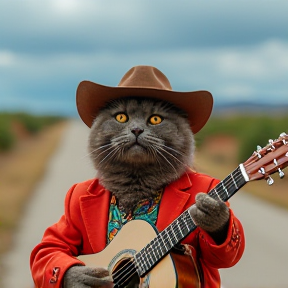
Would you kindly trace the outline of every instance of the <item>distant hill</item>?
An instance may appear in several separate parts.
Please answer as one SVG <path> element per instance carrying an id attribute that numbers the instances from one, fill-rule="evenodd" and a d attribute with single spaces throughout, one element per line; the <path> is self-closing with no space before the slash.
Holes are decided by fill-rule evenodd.
<path id="1" fill-rule="evenodd" d="M 276 104 L 278 105 L 268 104 L 262 104 L 250 102 L 234 102 L 236 103 L 215 104 L 213 110 L 213 115 L 217 116 L 225 114 L 229 115 L 234 114 L 249 114 L 247 115 L 256 114 L 262 114 L 264 113 L 273 116 L 280 115 L 278 116 L 288 115 L 288 104 L 282 104 L 284 105 Z"/>

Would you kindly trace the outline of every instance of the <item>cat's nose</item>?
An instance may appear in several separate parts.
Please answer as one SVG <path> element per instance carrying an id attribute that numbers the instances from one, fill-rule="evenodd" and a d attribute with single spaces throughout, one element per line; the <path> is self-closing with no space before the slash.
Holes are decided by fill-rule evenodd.
<path id="1" fill-rule="evenodd" d="M 142 133 L 144 132 L 144 129 L 138 128 L 133 128 L 132 127 L 131 132 L 137 137 Z"/>

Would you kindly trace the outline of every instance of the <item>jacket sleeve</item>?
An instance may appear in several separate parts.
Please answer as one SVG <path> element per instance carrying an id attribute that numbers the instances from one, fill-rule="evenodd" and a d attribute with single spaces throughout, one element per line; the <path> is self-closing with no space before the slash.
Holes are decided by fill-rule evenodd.
<path id="1" fill-rule="evenodd" d="M 201 254 L 201 259 L 205 265 L 215 268 L 226 268 L 234 266 L 240 259 L 244 251 L 245 246 L 245 242 L 244 231 L 241 223 L 234 214 L 232 209 L 230 207 L 230 216 L 228 230 L 226 239 L 221 245 L 217 245 L 210 235 L 206 232 L 203 229 L 199 228 L 199 243 Z M 209 190 L 216 186 L 219 180 L 214 180 Z M 229 206 L 229 203 L 226 204 Z"/>
<path id="2" fill-rule="evenodd" d="M 226 268 L 234 266 L 240 259 L 244 251 L 245 245 L 245 241 L 243 228 L 240 222 L 234 215 L 233 211 L 230 208 L 230 215 L 229 226 L 227 236 L 225 241 L 221 245 L 217 245 L 212 238 L 208 233 L 201 229 L 199 233 L 199 244 L 201 252 L 201 257 L 203 262 L 208 266 L 219 269 L 220 268 Z"/>
<path id="3" fill-rule="evenodd" d="M 36 287 L 55 288 L 60 288 L 63 277 L 68 268 L 74 265 L 84 265 L 84 263 L 78 260 L 74 255 L 79 255 L 79 250 L 81 246 L 82 236 L 79 230 L 72 223 L 70 212 L 71 200 L 73 193 L 73 191 L 76 186 L 75 184 L 67 193 L 65 201 L 65 213 L 56 224 L 53 225 L 46 230 L 42 239 L 41 243 L 36 246 L 31 253 L 30 264 L 32 274 Z"/>

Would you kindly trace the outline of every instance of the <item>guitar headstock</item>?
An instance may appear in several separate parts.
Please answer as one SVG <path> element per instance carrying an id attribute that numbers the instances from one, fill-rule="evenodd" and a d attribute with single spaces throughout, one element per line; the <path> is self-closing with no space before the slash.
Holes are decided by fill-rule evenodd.
<path id="1" fill-rule="evenodd" d="M 278 139 L 274 140 L 269 140 L 269 143 L 263 148 L 257 145 L 257 149 L 247 161 L 243 163 L 246 172 L 249 179 L 249 181 L 262 179 L 266 179 L 268 184 L 270 185 L 274 182 L 270 175 L 276 172 L 280 173 L 279 174 L 280 178 L 284 178 L 284 172 L 281 170 L 288 166 L 288 135 L 285 133 L 281 133 Z"/>

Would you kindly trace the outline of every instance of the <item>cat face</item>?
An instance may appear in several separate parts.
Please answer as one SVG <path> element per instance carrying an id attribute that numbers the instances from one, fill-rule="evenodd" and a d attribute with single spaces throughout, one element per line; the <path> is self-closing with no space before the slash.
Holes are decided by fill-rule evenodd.
<path id="1" fill-rule="evenodd" d="M 194 142 L 192 132 L 185 113 L 171 104 L 163 101 L 140 98 L 123 98 L 111 102 L 99 113 L 92 126 L 89 141 L 89 147 L 93 162 L 97 170 L 123 166 L 123 170 L 130 169 L 146 169 L 151 166 L 160 168 L 169 171 L 173 173 L 186 170 L 187 166 L 191 165 Z"/>

